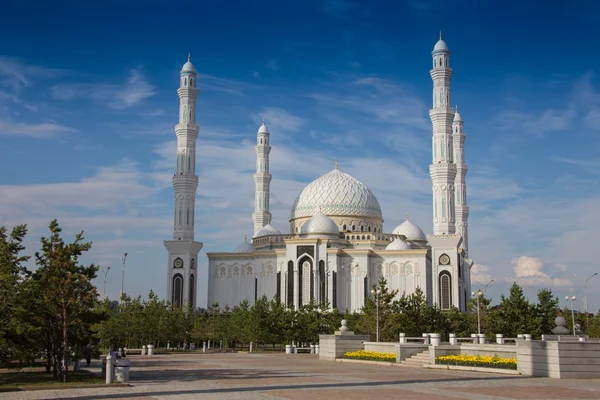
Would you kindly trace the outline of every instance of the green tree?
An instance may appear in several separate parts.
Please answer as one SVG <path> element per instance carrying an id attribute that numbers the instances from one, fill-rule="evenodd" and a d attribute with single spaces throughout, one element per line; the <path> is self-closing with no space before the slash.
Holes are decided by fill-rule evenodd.
<path id="1" fill-rule="evenodd" d="M 25 248 L 22 243 L 27 233 L 27 225 L 20 225 L 13 228 L 9 235 L 5 227 L 0 227 L 0 365 L 7 365 L 11 361 L 29 362 L 33 359 L 36 349 L 35 343 L 32 343 L 31 338 L 35 336 L 35 330 L 26 317 L 28 313 L 24 302 L 27 293 L 26 286 L 29 272 L 23 265 L 31 257 L 20 255 Z"/>
<path id="2" fill-rule="evenodd" d="M 538 303 L 534 306 L 535 316 L 535 329 L 533 334 L 537 339 L 541 339 L 541 336 L 545 334 L 552 334 L 552 330 L 554 327 L 554 320 L 560 311 L 558 297 L 555 297 L 550 289 L 540 289 L 537 294 Z"/>
<path id="3" fill-rule="evenodd" d="M 52 339 L 52 353 L 55 369 L 59 379 L 66 382 L 68 378 L 69 363 L 71 359 L 70 351 L 77 346 L 74 337 L 90 331 L 89 327 L 94 322 L 89 319 L 90 311 L 96 303 L 97 291 L 91 281 L 96 277 L 97 267 L 92 265 L 86 267 L 79 264 L 79 257 L 91 248 L 91 242 L 83 242 L 83 232 L 76 235 L 72 243 L 66 244 L 60 236 L 61 229 L 55 219 L 49 225 L 50 237 L 41 239 L 42 245 L 41 252 L 35 252 L 36 262 L 39 267 L 34 274 L 35 283 L 37 282 L 41 308 L 39 312 L 43 313 L 47 322 L 46 327 L 46 335 Z M 80 341 L 91 338 L 79 337 Z"/>
<path id="4" fill-rule="evenodd" d="M 388 340 L 391 334 L 388 322 L 391 316 L 398 307 L 398 303 L 395 299 L 399 292 L 398 290 L 389 291 L 386 278 L 381 277 L 377 284 L 372 286 L 371 290 L 365 301 L 362 311 L 358 320 L 357 329 L 360 333 L 371 335 L 371 340 L 376 341 L 377 325 L 379 323 L 380 340 Z M 377 291 L 381 292 L 378 295 Z"/>
<path id="5" fill-rule="evenodd" d="M 534 325 L 534 310 L 533 305 L 528 302 L 524 295 L 521 287 L 516 282 L 511 286 L 508 298 L 501 294 L 500 314 L 502 321 L 502 332 L 507 337 L 515 337 L 519 334 L 525 334 L 533 331 Z"/>

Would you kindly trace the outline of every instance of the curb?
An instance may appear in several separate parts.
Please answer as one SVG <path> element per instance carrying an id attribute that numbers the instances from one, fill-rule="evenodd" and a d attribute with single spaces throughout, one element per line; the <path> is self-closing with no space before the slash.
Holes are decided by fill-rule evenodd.
<path id="1" fill-rule="evenodd" d="M 435 369 L 452 370 L 461 371 L 484 372 L 490 373 L 512 375 L 521 375 L 521 373 L 516 370 L 505 369 L 491 368 L 476 367 L 462 366 L 457 366 L 449 365 L 438 364 L 434 365 L 429 365 L 424 368 Z"/>
<path id="2" fill-rule="evenodd" d="M 130 387 L 131 385 L 124 383 L 116 383 L 108 385 L 104 384 L 93 384 L 71 385 L 67 384 L 63 385 L 60 384 L 52 385 L 27 386 L 17 387 L 0 388 L 0 393 L 7 392 L 33 391 L 48 390 L 56 390 L 79 389 L 95 388 L 112 387 Z"/>

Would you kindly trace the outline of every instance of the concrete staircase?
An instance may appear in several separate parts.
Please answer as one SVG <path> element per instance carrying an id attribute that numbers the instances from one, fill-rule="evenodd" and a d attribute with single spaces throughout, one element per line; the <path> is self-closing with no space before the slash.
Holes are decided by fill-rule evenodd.
<path id="1" fill-rule="evenodd" d="M 429 350 L 426 350 L 422 352 L 408 358 L 407 358 L 399 363 L 403 366 L 407 366 L 409 367 L 420 368 L 430 365 Z"/>

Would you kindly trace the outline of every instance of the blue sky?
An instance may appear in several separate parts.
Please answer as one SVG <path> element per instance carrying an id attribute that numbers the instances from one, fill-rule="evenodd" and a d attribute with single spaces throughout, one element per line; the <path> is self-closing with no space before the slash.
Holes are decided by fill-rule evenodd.
<path id="1" fill-rule="evenodd" d="M 427 233 L 431 233 L 431 186 L 428 170 L 431 157 L 431 127 L 428 116 L 431 99 L 430 54 L 441 28 L 452 53 L 452 96 L 465 120 L 471 256 L 476 262 L 472 275 L 477 287 L 496 279 L 487 291 L 497 300 L 516 279 L 531 297 L 541 287 L 551 287 L 560 297 L 572 293 L 583 298 L 583 278 L 600 270 L 596 231 L 600 223 L 600 97 L 599 58 L 595 51 L 600 7 L 591 1 L 550 2 L 474 1 L 363 1 L 339 0 L 283 1 L 157 1 L 39 2 L 5 4 L 0 22 L 0 106 L 0 220 L 3 225 L 30 224 L 29 250 L 32 254 L 51 219 L 57 217 L 68 235 L 83 229 L 95 245 L 85 261 L 111 265 L 106 292 L 116 298 L 120 287 L 120 255 L 128 251 L 125 291 L 145 296 L 151 288 L 164 297 L 167 255 L 161 240 L 172 237 L 172 175 L 175 165 L 178 72 L 190 51 L 199 75 L 198 189 L 196 239 L 205 243 L 203 252 L 233 250 L 252 229 L 254 139 L 262 115 L 271 131 L 272 212 L 274 226 L 285 232 L 292 202 L 304 185 L 333 168 L 333 158 L 339 159 L 341 169 L 369 185 L 381 203 L 388 233 L 408 214 Z M 600 277 L 588 284 L 589 310 L 600 308 Z M 206 299 L 206 257 L 202 258 L 198 297 L 202 306 Z"/>

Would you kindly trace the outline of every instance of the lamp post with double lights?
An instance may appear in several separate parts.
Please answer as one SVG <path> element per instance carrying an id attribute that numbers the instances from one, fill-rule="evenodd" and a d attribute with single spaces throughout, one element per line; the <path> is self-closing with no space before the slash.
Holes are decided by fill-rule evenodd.
<path id="1" fill-rule="evenodd" d="M 122 305 L 124 290 L 124 282 L 125 264 L 127 256 L 127 253 L 124 253 L 124 256 L 121 258 L 122 262 L 122 281 L 121 285 L 120 302 Z"/>
<path id="2" fill-rule="evenodd" d="M 477 313 L 478 331 L 478 335 L 481 335 L 480 313 L 480 298 L 483 294 L 484 293 L 480 290 L 476 291 L 478 292 L 472 292 L 472 296 L 477 298 Z"/>
<path id="3" fill-rule="evenodd" d="M 570 296 L 565 296 L 565 300 L 570 301 L 571 307 L 572 319 L 573 331 L 573 335 L 576 335 L 575 324 L 574 312 L 573 303 L 576 299 L 576 296 L 574 295 Z"/>
<path id="4" fill-rule="evenodd" d="M 372 288 L 371 293 L 375 298 L 376 302 L 376 325 L 377 323 L 376 330 L 376 342 L 379 342 L 379 297 L 382 293 L 381 289 L 373 289 Z"/>

